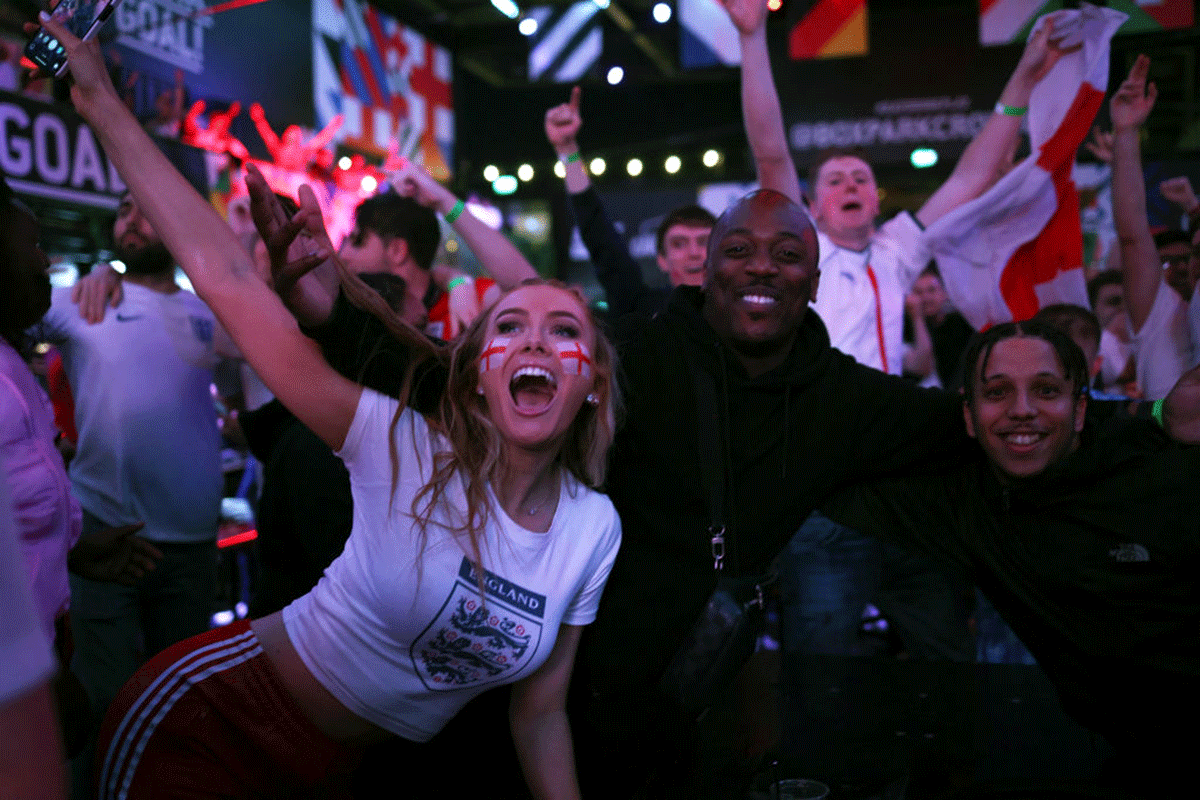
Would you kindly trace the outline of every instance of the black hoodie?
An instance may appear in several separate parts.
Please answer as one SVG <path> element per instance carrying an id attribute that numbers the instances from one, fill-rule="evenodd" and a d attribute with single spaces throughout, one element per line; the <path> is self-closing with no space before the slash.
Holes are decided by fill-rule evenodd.
<path id="1" fill-rule="evenodd" d="M 1200 516 L 1196 512 L 1196 480 L 1200 465 L 1200 449 L 1174 445 L 1153 421 L 1118 417 L 1095 424 L 1090 413 L 1079 449 L 1040 474 L 1011 486 L 1000 485 L 978 447 L 970 468 L 886 481 L 842 493 L 824 508 L 835 519 L 911 547 L 916 546 L 966 568 L 1035 657 L 1060 692 L 1064 707 L 1084 724 L 1105 734 L 1114 744 L 1168 761 L 1182 749 L 1192 758 L 1200 737 L 1193 720 L 1200 711 Z M 1162 722 L 1170 710 L 1186 721 L 1181 729 Z"/>
<path id="2" fill-rule="evenodd" d="M 709 507 L 699 462 L 699 429 L 718 431 L 726 440 L 728 554 L 724 573 L 745 576 L 763 572 L 813 509 L 838 486 L 899 470 L 932 455 L 960 449 L 967 443 L 959 399 L 945 392 L 915 388 L 900 379 L 863 366 L 831 347 L 824 325 L 815 313 L 807 312 L 785 364 L 751 379 L 732 350 L 721 343 L 701 313 L 703 293 L 694 287 L 678 287 L 665 310 L 652 319 L 627 317 L 617 329 L 627 406 L 626 422 L 617 436 L 607 490 L 621 516 L 624 540 L 597 618 L 585 638 L 585 667 L 594 690 L 613 691 L 654 684 L 716 583 L 708 531 Z M 720 419 L 700 419 L 687 351 L 715 383 Z"/>

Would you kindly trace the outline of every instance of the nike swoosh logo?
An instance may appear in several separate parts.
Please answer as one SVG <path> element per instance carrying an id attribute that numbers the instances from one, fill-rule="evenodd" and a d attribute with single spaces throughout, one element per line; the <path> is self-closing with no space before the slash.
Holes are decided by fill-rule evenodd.
<path id="1" fill-rule="evenodd" d="M 124 316 L 120 313 L 117 313 L 116 317 L 118 321 L 123 322 L 133 321 L 142 319 L 144 315 Z"/>

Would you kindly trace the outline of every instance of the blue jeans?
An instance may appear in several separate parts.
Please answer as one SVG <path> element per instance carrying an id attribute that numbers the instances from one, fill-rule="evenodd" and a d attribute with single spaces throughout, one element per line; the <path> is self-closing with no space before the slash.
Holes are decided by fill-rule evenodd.
<path id="1" fill-rule="evenodd" d="M 978 662 L 1036 665 L 1036 660 L 1017 636 L 1002 618 L 983 593 L 976 590 L 977 599 L 975 613 L 977 637 L 976 644 L 976 654 Z"/>
<path id="2" fill-rule="evenodd" d="M 869 654 L 871 649 L 858 634 L 865 605 L 874 602 L 895 627 L 910 655 L 919 658 L 973 661 L 974 651 L 969 632 L 970 595 L 962 582 L 933 563 L 929 558 L 883 542 L 839 524 L 818 512 L 812 513 L 786 547 L 778 561 L 782 645 L 786 653 L 855 656 Z"/>
<path id="3" fill-rule="evenodd" d="M 74 651 L 71 667 L 87 690 L 95 713 L 102 715 L 117 692 L 145 660 L 172 644 L 209 629 L 216 582 L 216 548 L 215 541 L 184 544 L 154 543 L 163 553 L 163 560 L 134 587 L 93 581 L 71 574 L 71 617 Z M 85 509 L 82 534 L 86 537 L 108 526 Z"/>
<path id="4" fill-rule="evenodd" d="M 832 655 L 866 655 L 864 645 L 858 634 L 864 608 L 873 598 L 879 582 L 882 563 L 880 543 L 875 539 L 847 528 L 814 511 L 790 541 L 778 559 L 781 635 L 784 652 Z"/>

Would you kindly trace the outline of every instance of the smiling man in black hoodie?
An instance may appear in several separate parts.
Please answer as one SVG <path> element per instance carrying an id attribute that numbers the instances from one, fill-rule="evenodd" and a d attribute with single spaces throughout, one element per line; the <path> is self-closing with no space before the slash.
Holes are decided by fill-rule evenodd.
<path id="1" fill-rule="evenodd" d="M 1195 483 L 1200 464 L 1200 448 L 1178 446 L 1151 420 L 1122 417 L 1093 420 L 1087 413 L 1088 364 L 1075 342 L 1047 324 L 1032 321 L 997 325 L 975 339 L 966 352 L 963 411 L 970 434 L 979 442 L 967 461 L 921 475 L 896 478 L 842 492 L 825 506 L 833 519 L 907 546 L 921 548 L 968 572 L 1031 651 L 1057 689 L 1065 710 L 1086 726 L 1102 734 L 1116 750 L 1112 780 L 1154 797 L 1195 796 L 1190 774 L 1200 735 L 1192 722 L 1200 711 L 1200 589 L 1195 568 L 1200 556 L 1200 517 L 1195 512 Z M 1165 724 L 1168 713 L 1184 724 Z"/>
<path id="2" fill-rule="evenodd" d="M 917 389 L 899 379 L 861 365 L 831 347 L 823 322 L 807 308 L 819 288 L 816 232 L 805 210 L 782 195 L 765 189 L 746 196 L 721 215 L 710 239 L 705 288 L 677 287 L 667 308 L 652 319 L 626 317 L 616 328 L 627 393 L 627 420 L 616 441 L 608 491 L 622 518 L 624 540 L 596 621 L 586 632 L 576 688 L 587 687 L 582 719 L 595 739 L 578 749 L 585 789 L 603 787 L 603 796 L 628 795 L 640 779 L 636 764 L 666 760 L 686 729 L 686 718 L 659 693 L 656 684 L 721 575 L 752 576 L 767 572 L 773 559 L 822 499 L 841 486 L 908 466 L 929 455 L 962 446 L 967 441 L 955 397 L 941 392 Z M 712 510 L 701 464 L 709 431 L 723 444 L 724 556 L 717 559 L 709 530 Z M 702 410 L 697 399 L 705 382 L 714 389 L 716 413 Z"/>

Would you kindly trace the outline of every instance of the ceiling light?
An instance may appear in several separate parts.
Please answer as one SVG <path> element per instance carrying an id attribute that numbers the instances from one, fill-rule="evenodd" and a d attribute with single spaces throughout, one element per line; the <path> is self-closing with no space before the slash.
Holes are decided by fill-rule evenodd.
<path id="1" fill-rule="evenodd" d="M 492 187 L 494 192 L 499 195 L 508 195 L 514 193 L 519 185 L 516 177 L 511 175 L 501 175 L 492 181 Z"/>
<path id="2" fill-rule="evenodd" d="M 632 158 L 627 163 L 626 167 L 628 174 L 632 177 L 637 177 L 642 173 L 644 165 L 640 159 L 636 158 Z"/>
<path id="3" fill-rule="evenodd" d="M 521 14 L 519 9 L 513 0 L 491 0 L 492 5 L 503 14 L 510 19 L 515 19 Z"/>
<path id="4" fill-rule="evenodd" d="M 937 151 L 929 148 L 919 148 L 913 150 L 910 155 L 910 163 L 917 169 L 930 167 L 936 164 L 938 160 L 938 156 Z"/>
<path id="5" fill-rule="evenodd" d="M 675 155 L 671 155 L 665 160 L 664 165 L 665 170 L 670 174 L 674 174 L 678 173 L 682 165 L 681 159 Z"/>
<path id="6" fill-rule="evenodd" d="M 604 173 L 606 169 L 606 164 L 605 159 L 598 157 L 592 159 L 589 165 L 589 168 L 592 174 L 598 176 Z"/>

